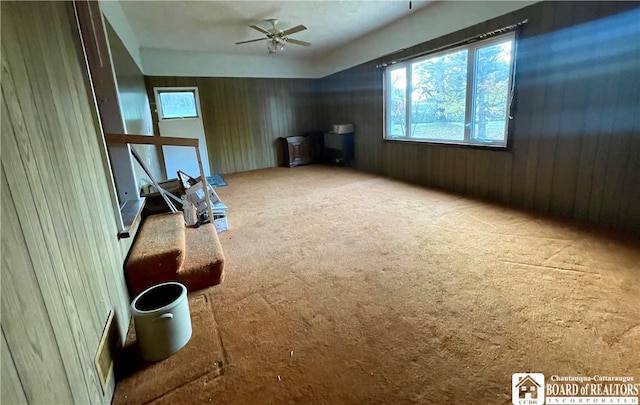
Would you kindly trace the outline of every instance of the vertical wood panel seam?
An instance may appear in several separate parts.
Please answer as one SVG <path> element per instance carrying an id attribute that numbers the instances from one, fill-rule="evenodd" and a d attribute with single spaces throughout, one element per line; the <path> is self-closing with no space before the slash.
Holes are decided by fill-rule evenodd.
<path id="1" fill-rule="evenodd" d="M 37 288 L 45 305 L 44 306 L 44 313 L 48 322 L 60 359 L 62 366 L 66 369 L 67 366 L 63 360 L 63 356 L 59 341 L 59 337 L 55 330 L 54 324 L 51 318 L 50 309 L 46 304 L 45 297 L 42 290 L 41 281 L 36 272 L 32 257 L 29 250 L 29 244 L 25 237 L 25 233 L 21 221 L 17 221 L 20 228 L 23 243 L 26 248 L 31 266 L 30 266 L 34 271 L 34 276 Z M 8 188 L 3 193 L 4 197 L 8 191 L 10 200 L 14 202 L 13 207 L 15 210 L 15 202 L 12 190 L 6 175 L 7 171 L 4 162 L 0 161 L 0 166 L 2 166 L 2 174 Z M 64 372 L 64 379 L 69 393 L 73 398 L 73 389 L 67 372 Z M 20 371 L 17 367 L 16 369 L 22 385 L 22 377 L 20 377 Z M 25 390 L 23 386 L 23 392 L 27 395 L 30 390 Z M 4 335 L 4 324 L 2 324 L 2 332 Z M 19 214 L 15 211 L 16 219 Z M 7 346 L 11 343 L 7 340 Z M 8 120 L 12 119 L 9 115 Z"/>
<path id="2" fill-rule="evenodd" d="M 27 398 L 28 400 L 27 396 L 23 382 L 13 356 L 9 342 L 6 337 L 6 334 L 4 330 L 4 324 L 0 324 L 0 328 L 2 335 L 3 340 L 5 341 L 7 346 L 10 358 L 10 362 L 14 369 L 18 378 L 18 380 L 20 384 L 20 388 L 26 400 Z M 3 363 L 7 361 L 5 358 L 2 359 Z M 68 378 L 67 381 L 68 383 Z"/>

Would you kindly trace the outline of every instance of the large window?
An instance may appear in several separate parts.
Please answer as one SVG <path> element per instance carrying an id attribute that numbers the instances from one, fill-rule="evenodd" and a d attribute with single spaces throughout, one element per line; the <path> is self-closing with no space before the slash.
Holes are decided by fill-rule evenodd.
<path id="1" fill-rule="evenodd" d="M 386 122 L 385 139 L 506 147 L 507 142 L 508 114 L 511 95 L 513 63 L 514 34 L 510 33 L 488 40 L 481 41 L 391 65 L 385 69 L 385 116 Z"/>

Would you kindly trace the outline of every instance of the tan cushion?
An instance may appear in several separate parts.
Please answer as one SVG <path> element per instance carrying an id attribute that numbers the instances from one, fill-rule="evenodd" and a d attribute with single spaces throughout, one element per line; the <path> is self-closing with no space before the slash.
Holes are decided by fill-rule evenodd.
<path id="1" fill-rule="evenodd" d="M 183 216 L 181 212 L 154 215 L 147 217 L 140 229 L 128 257 L 125 267 L 126 276 L 132 299 L 145 289 L 160 282 L 175 280 L 178 269 L 182 267 L 185 259 L 185 237 Z"/>
<path id="2" fill-rule="evenodd" d="M 187 248 L 185 261 L 181 269 L 178 270 L 177 276 L 177 280 L 187 286 L 189 291 L 193 291 L 221 283 L 224 278 L 224 266 L 225 258 L 223 252 L 215 227 L 211 224 L 206 224 L 197 228 L 187 227 L 185 231 Z"/>

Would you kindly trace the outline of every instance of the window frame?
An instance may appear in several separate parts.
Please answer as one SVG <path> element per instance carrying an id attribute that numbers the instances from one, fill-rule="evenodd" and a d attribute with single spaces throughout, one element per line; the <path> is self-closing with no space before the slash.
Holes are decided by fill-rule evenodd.
<path id="1" fill-rule="evenodd" d="M 383 74 L 383 141 L 424 143 L 500 149 L 507 149 L 510 142 L 510 130 L 511 118 L 510 113 L 514 95 L 514 82 L 516 59 L 517 38 L 515 30 L 486 39 L 476 41 L 408 59 L 397 63 L 393 63 L 385 67 Z M 411 92 L 412 64 L 444 55 L 467 49 L 467 73 L 464 122 L 464 140 L 453 140 L 429 138 L 410 138 L 411 112 L 411 106 L 410 102 Z M 505 123 L 504 128 L 504 137 L 502 141 L 490 142 L 475 142 L 472 138 L 473 117 L 475 109 L 476 63 L 478 50 L 506 40 L 512 40 L 511 59 L 509 66 Z M 388 137 L 389 105 L 390 71 L 395 70 L 404 66 L 407 84 L 405 88 L 405 137 Z"/>
<path id="2" fill-rule="evenodd" d="M 155 98 L 158 121 L 192 120 L 202 119 L 198 88 L 197 86 L 188 86 L 186 87 L 154 87 L 153 89 Z M 160 93 L 188 93 L 186 92 L 193 93 L 196 110 L 196 116 L 180 117 L 171 117 L 167 118 L 165 117 L 160 98 Z"/>

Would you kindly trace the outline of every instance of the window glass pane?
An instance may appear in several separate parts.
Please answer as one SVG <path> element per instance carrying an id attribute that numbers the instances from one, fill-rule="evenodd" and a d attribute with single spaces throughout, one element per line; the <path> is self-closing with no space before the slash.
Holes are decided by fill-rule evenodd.
<path id="1" fill-rule="evenodd" d="M 512 46 L 512 39 L 502 42 L 478 48 L 476 52 L 474 101 L 472 141 L 489 143 L 496 142 L 501 143 L 505 141 L 510 72 L 512 61 Z"/>
<path id="2" fill-rule="evenodd" d="M 464 141 L 467 70 L 467 48 L 458 51 L 423 60 L 412 64 L 411 92 L 411 130 L 410 137 L 415 138 Z"/>
<path id="3" fill-rule="evenodd" d="M 185 92 L 160 92 L 159 94 L 163 119 L 173 118 L 198 117 L 196 106 L 194 92 L 190 91 Z"/>
<path id="4" fill-rule="evenodd" d="M 388 94 L 388 98 L 387 137 L 393 138 L 400 137 L 405 137 L 406 131 L 406 71 L 406 67 L 401 67 L 389 71 Z"/>
<path id="5" fill-rule="evenodd" d="M 512 79 L 515 39 L 514 34 L 507 34 L 502 37 L 466 44 L 439 54 L 417 57 L 410 61 L 388 67 L 385 85 L 386 95 L 386 125 L 384 138 L 397 139 L 500 147 L 506 147 L 510 85 Z"/>

